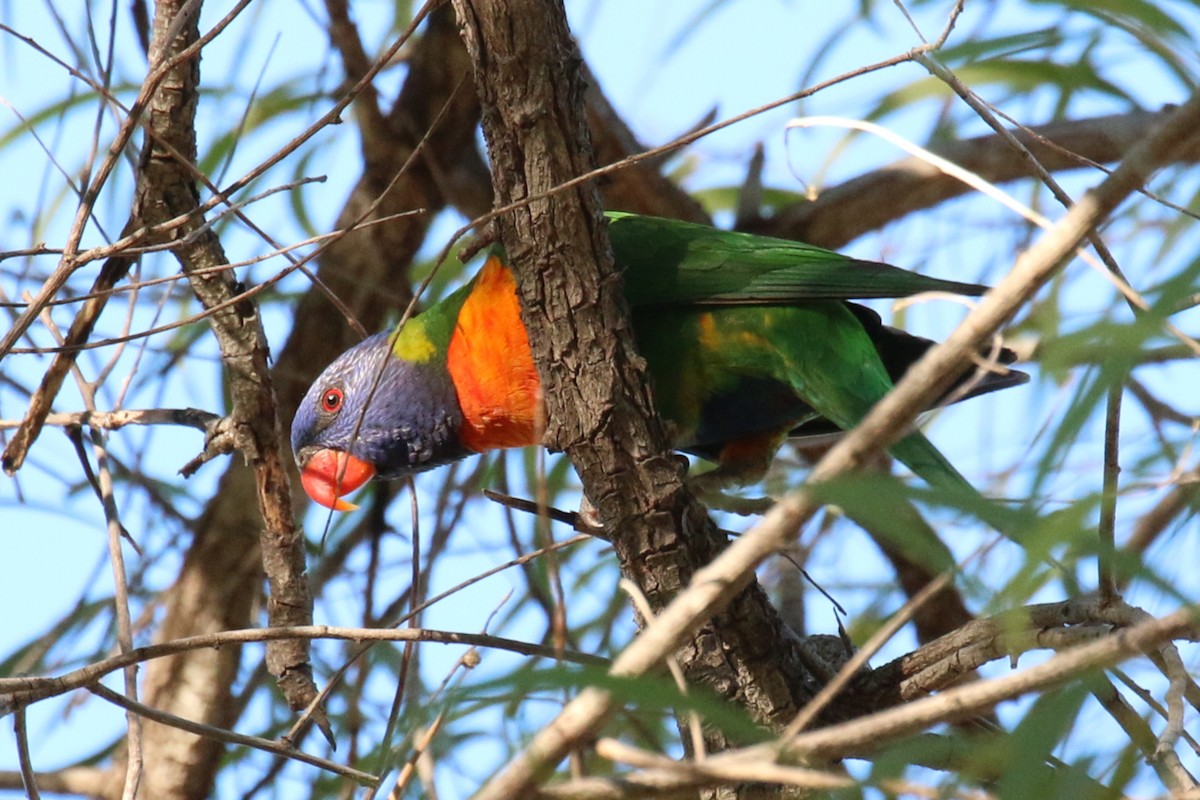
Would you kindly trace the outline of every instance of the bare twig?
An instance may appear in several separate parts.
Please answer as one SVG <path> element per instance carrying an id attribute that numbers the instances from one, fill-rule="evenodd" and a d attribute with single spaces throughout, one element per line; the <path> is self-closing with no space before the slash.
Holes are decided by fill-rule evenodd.
<path id="1" fill-rule="evenodd" d="M 21 776 L 23 786 L 29 800 L 40 800 L 40 794 L 31 761 L 26 725 L 25 713 L 23 709 L 19 709 L 14 714 L 13 724 Z"/>
<path id="2" fill-rule="evenodd" d="M 490 635 L 425 629 L 392 629 L 350 628 L 331 626 L 298 626 L 287 628 L 269 628 L 228 631 L 180 639 L 133 649 L 129 652 L 97 661 L 57 677 L 28 677 L 0 678 L 0 697 L 6 701 L 11 711 L 48 697 L 56 696 L 90 685 L 111 672 L 149 660 L 198 649 L 214 648 L 248 642 L 265 642 L 289 639 L 332 639 L 352 641 L 423 641 L 502 649 L 526 655 L 554 659 L 555 648 Z M 608 662 L 604 659 L 590 654 L 564 651 L 562 660 L 593 666 L 606 666 Z"/>
<path id="3" fill-rule="evenodd" d="M 117 430 L 127 425 L 175 425 L 194 428 L 204 432 L 222 417 L 214 413 L 189 407 L 185 408 L 123 409 L 105 412 L 99 411 L 64 412 L 48 414 L 45 424 L 58 427 L 86 426 L 106 430 Z M 20 420 L 0 420 L 0 430 L 13 429 L 21 424 Z"/>
<path id="4" fill-rule="evenodd" d="M 1110 388 L 1107 394 L 1104 443 L 1104 462 L 1100 517 L 1098 527 L 1099 540 L 1098 575 L 1098 587 L 1103 597 L 1110 600 L 1118 596 L 1119 580 L 1115 573 L 1115 532 L 1120 466 L 1120 419 L 1124 382 L 1120 380 Z"/>
<path id="5" fill-rule="evenodd" d="M 376 782 L 373 775 L 312 755 L 275 741 L 246 735 L 199 723 L 139 703 L 110 690 L 98 682 L 87 687 L 89 691 L 107 701 L 126 709 L 129 713 L 198 735 L 227 743 L 261 750 L 285 758 L 303 762 L 335 774 L 352 779 L 361 785 L 372 786 Z"/>
<path id="6" fill-rule="evenodd" d="M 702 720 L 698 712 L 692 711 L 686 716 L 691 740 L 691 757 L 697 761 L 704 760 L 706 753 L 702 728 Z M 654 617 L 653 610 L 645 596 L 637 585 L 628 579 L 622 578 L 619 583 L 620 588 L 627 593 L 646 624 Z M 688 695 L 688 685 L 682 669 L 677 658 L 672 654 L 668 654 L 665 660 L 672 677 L 682 696 Z"/>

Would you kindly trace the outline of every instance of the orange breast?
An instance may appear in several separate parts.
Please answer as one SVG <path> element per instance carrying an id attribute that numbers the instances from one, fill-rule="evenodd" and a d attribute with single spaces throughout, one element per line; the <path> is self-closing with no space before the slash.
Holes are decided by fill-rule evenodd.
<path id="1" fill-rule="evenodd" d="M 540 383 L 532 361 L 527 334 L 521 320 L 513 276 L 496 256 L 488 259 L 476 280 L 473 290 L 462 306 L 448 349 L 447 364 L 456 389 L 464 420 L 459 436 L 464 445 L 478 452 L 498 448 L 524 446 L 541 442 L 537 422 L 541 395 Z"/>

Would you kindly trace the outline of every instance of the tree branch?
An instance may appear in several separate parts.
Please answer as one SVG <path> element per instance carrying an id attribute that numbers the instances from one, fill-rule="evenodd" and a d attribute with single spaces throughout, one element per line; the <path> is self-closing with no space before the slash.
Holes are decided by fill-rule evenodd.
<path id="1" fill-rule="evenodd" d="M 797 240 L 836 250 L 865 233 L 880 229 L 891 222 L 971 191 L 969 187 L 922 160 L 910 156 L 823 191 L 814 201 L 795 204 L 772 218 L 756 221 L 746 230 Z M 1155 112 L 1135 112 L 1028 127 L 1011 132 L 1048 171 L 1061 171 L 1114 162 L 1125 156 L 1174 113 L 1174 106 Z M 1028 162 L 1001 137 L 995 134 L 943 143 L 931 148 L 932 152 L 992 182 L 1001 183 L 1035 175 Z M 1200 160 L 1200 144 L 1192 142 L 1171 155 L 1172 162 L 1188 163 Z"/>

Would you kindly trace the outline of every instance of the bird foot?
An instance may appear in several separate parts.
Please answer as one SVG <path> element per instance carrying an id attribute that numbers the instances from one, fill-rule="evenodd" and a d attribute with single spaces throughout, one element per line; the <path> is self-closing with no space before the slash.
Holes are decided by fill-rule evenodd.
<path id="1" fill-rule="evenodd" d="M 720 465 L 715 469 L 695 475 L 688 475 L 685 481 L 686 485 L 698 499 L 711 509 L 746 516 L 765 514 L 776 501 L 770 497 L 746 497 L 728 493 L 731 488 L 760 479 L 766 471 L 757 469 L 751 470 L 732 468 L 728 465 Z"/>
<path id="2" fill-rule="evenodd" d="M 585 495 L 583 495 L 576 516 L 577 522 L 576 527 L 580 530 L 587 528 L 603 530 L 603 526 L 601 522 L 598 510 Z"/>
<path id="3" fill-rule="evenodd" d="M 776 502 L 772 497 L 744 497 L 713 490 L 706 491 L 694 491 L 697 498 L 709 508 L 713 510 L 728 512 L 742 516 L 749 516 L 765 514 Z"/>

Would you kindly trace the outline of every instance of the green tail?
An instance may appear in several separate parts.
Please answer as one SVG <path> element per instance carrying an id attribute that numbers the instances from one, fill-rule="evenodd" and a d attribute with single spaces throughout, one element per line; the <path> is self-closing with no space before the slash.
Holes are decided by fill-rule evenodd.
<path id="1" fill-rule="evenodd" d="M 932 487 L 944 489 L 963 494 L 978 496 L 978 492 L 921 432 L 914 432 L 894 443 L 888 451 Z"/>

